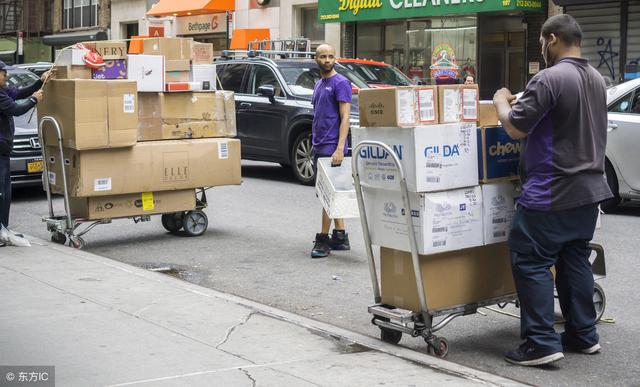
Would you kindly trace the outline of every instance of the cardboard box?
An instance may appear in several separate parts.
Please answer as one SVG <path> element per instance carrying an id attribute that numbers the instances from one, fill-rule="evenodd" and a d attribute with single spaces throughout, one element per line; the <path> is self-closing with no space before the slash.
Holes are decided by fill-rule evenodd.
<path id="1" fill-rule="evenodd" d="M 188 60 L 166 60 L 165 58 L 165 71 L 169 72 L 178 71 L 182 72 L 183 71 L 189 72 L 191 69 L 190 61 Z"/>
<path id="2" fill-rule="evenodd" d="M 213 43 L 200 43 L 194 41 L 192 44 L 192 53 L 191 57 L 193 65 L 200 64 L 209 64 L 213 63 L 214 56 Z"/>
<path id="3" fill-rule="evenodd" d="M 442 85 L 438 86 L 439 98 L 438 97 L 439 107 L 439 122 L 442 123 L 461 122 L 459 121 L 476 122 L 478 119 L 478 85 Z"/>
<path id="4" fill-rule="evenodd" d="M 69 65 L 65 66 L 55 66 L 55 79 L 92 79 L 92 70 L 84 65 L 81 66 L 77 65 Z"/>
<path id="5" fill-rule="evenodd" d="M 511 296 L 516 298 L 508 250 L 506 243 L 492 245 L 430 255 L 423 255 L 419 257 L 422 277 L 428 309 L 431 313 L 435 311 Z M 381 291 L 382 303 L 418 312 L 420 308 L 414 270 L 410 253 L 381 247 Z"/>
<path id="6" fill-rule="evenodd" d="M 458 123 L 405 128 L 352 128 L 353 145 L 365 140 L 380 141 L 390 146 L 399 157 L 403 167 L 409 190 L 415 192 L 430 192 L 478 185 L 477 137 L 475 123 Z M 358 160 L 361 179 L 364 183 L 381 188 L 399 189 L 399 173 L 390 156 L 383 149 L 373 146 L 361 148 Z"/>
<path id="7" fill-rule="evenodd" d="M 126 41 L 118 40 L 105 40 L 103 41 L 97 41 L 83 42 L 84 46 L 99 54 L 106 61 L 126 59 L 127 55 L 127 45 Z"/>
<path id="8" fill-rule="evenodd" d="M 336 167 L 331 167 L 331 158 L 322 158 L 318 159 L 316 186 L 316 193 L 323 207 L 331 219 L 359 218 L 359 211 L 355 189 L 353 183 L 351 164 L 351 157 L 345 158 L 340 166 Z"/>
<path id="9" fill-rule="evenodd" d="M 61 127 L 63 140 L 63 146 L 79 150 L 84 150 L 123 147 L 133 146 L 137 141 L 137 126 L 136 87 L 134 82 L 121 80 L 100 81 L 96 80 L 56 80 L 48 81 L 44 89 L 45 96 L 51 96 L 38 105 L 38 116 L 42 117 L 47 115 L 56 118 Z M 57 144 L 54 132 L 48 130 L 45 134 L 45 144 Z"/>
<path id="10" fill-rule="evenodd" d="M 204 138 L 227 137 L 226 121 L 189 121 L 189 122 L 170 124 L 163 124 L 161 136 L 162 139 L 181 139 Z"/>
<path id="11" fill-rule="evenodd" d="M 99 69 L 91 69 L 91 79 L 127 79 L 127 67 L 126 60 L 122 59 L 105 61 L 105 66 Z"/>
<path id="12" fill-rule="evenodd" d="M 190 60 L 191 58 L 192 50 L 191 45 L 193 41 L 191 38 L 162 37 L 158 38 L 145 39 L 143 43 L 145 55 L 160 55 L 165 57 L 167 61 L 174 60 Z"/>
<path id="13" fill-rule="evenodd" d="M 165 76 L 165 82 L 169 83 L 176 82 L 189 82 L 191 78 L 191 72 L 189 71 L 166 71 Z"/>
<path id="14" fill-rule="evenodd" d="M 216 81 L 217 77 L 216 72 L 216 65 L 212 64 L 207 64 L 195 65 L 195 63 L 192 67 L 191 78 L 191 82 L 196 82 L 204 85 L 208 85 L 208 89 L 207 87 L 206 90 L 216 90 Z"/>
<path id="15" fill-rule="evenodd" d="M 47 147 L 49 176 L 52 192 L 63 193 L 61 173 L 63 163 L 67 172 L 69 194 L 75 197 L 87 197 L 108 196 L 132 193 L 179 190 L 200 187 L 241 184 L 240 141 L 233 139 L 199 139 L 197 140 L 179 140 L 144 142 L 133 147 L 103 150 L 83 151 L 65 149 L 65 158 L 61 163 L 55 147 Z"/>
<path id="16" fill-rule="evenodd" d="M 478 106 L 479 108 L 479 114 L 478 125 L 479 127 L 492 126 L 500 126 L 500 124 L 498 116 L 497 111 L 492 101 L 480 101 Z"/>
<path id="17" fill-rule="evenodd" d="M 127 64 L 127 79 L 136 81 L 138 91 L 143 92 L 160 92 L 164 91 L 165 83 L 165 76 L 164 57 L 156 55 L 128 55 Z"/>
<path id="18" fill-rule="evenodd" d="M 409 199 L 411 206 L 411 212 L 418 250 L 420 254 L 428 254 L 474 247 L 483 245 L 482 210 L 482 194 L 479 186 L 454 190 L 429 193 L 409 193 Z M 405 216 L 406 211 L 400 191 L 373 189 L 365 187 L 364 192 L 365 205 L 371 236 L 371 240 L 373 244 L 405 251 L 410 251 L 408 232 Z"/>
<path id="19" fill-rule="evenodd" d="M 85 50 L 74 48 L 67 47 L 63 49 L 59 52 L 57 57 L 54 63 L 59 66 L 68 66 L 73 65 L 80 66 L 84 66 L 85 64 L 83 59 L 85 55 Z"/>
<path id="20" fill-rule="evenodd" d="M 515 202 L 518 196 L 515 183 L 510 182 L 502 182 L 482 185 L 483 211 L 483 218 L 484 240 L 485 245 L 507 241 L 509 233 L 515 212 Z"/>
<path id="21" fill-rule="evenodd" d="M 151 192 L 109 196 L 82 198 L 71 197 L 69 201 L 71 213 L 73 217 L 82 218 L 89 220 L 108 219 L 178 212 L 191 210 L 195 209 L 195 191 L 191 189 L 186 190 Z"/>
<path id="22" fill-rule="evenodd" d="M 216 95 L 222 95 L 224 102 L 224 106 L 226 126 L 227 131 L 226 134 L 229 137 L 234 137 L 237 135 L 236 122 L 235 97 L 234 91 L 216 91 Z"/>
<path id="23" fill-rule="evenodd" d="M 379 88 L 361 89 L 358 96 L 359 100 L 359 118 L 361 127 L 410 127 L 419 125 L 418 113 L 416 108 L 417 104 L 417 99 L 416 90 L 412 87 L 398 87 L 396 88 Z"/>
<path id="24" fill-rule="evenodd" d="M 436 86 L 420 86 L 415 88 L 417 95 L 417 101 L 418 121 L 422 124 L 433 124 L 438 123 L 438 92 Z"/>
<path id="25" fill-rule="evenodd" d="M 519 180 L 519 175 L 518 169 L 520 160 L 521 144 L 519 140 L 515 140 L 510 138 L 503 127 L 499 126 L 495 127 L 483 127 L 477 129 L 477 133 L 479 180 L 483 183 L 505 180 Z"/>

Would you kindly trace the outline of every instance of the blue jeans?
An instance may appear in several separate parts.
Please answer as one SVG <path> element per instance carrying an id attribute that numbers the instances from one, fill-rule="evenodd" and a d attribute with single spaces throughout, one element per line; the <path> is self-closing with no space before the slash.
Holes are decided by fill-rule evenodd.
<path id="1" fill-rule="evenodd" d="M 591 265 L 589 259 L 591 251 L 589 244 L 594 232 L 598 213 L 597 203 L 572 209 L 559 211 L 539 211 L 531 210 L 518 206 L 509 237 L 509 244 L 513 275 L 520 302 L 521 316 L 521 338 L 529 341 L 541 350 L 562 351 L 560 336 L 554 331 L 554 281 L 550 268 L 555 264 L 556 272 L 555 282 L 561 308 L 565 322 L 565 333 L 571 341 L 581 343 L 586 347 L 598 343 L 599 337 L 595 328 L 596 311 L 593 303 L 594 283 Z"/>
<path id="2" fill-rule="evenodd" d="M 0 156 L 0 223 L 8 228 L 9 214 L 11 202 L 11 189 L 10 166 L 10 156 Z"/>

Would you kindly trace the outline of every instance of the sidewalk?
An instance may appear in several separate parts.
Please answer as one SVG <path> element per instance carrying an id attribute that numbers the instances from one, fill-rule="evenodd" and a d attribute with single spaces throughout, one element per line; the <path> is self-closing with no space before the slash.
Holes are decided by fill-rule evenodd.
<path id="1" fill-rule="evenodd" d="M 127 265 L 116 261 L 33 238 L 29 238 L 33 245 L 29 248 L 1 247 L 0 253 L 0 365 L 55 365 L 56 386 L 369 386 L 375 384 L 424 386 L 521 385 L 513 381 L 400 347 L 244 299 L 201 287 L 169 276 Z"/>

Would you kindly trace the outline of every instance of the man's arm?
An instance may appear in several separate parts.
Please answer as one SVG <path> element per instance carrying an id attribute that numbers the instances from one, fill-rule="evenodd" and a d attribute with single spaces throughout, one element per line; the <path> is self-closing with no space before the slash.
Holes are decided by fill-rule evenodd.
<path id="1" fill-rule="evenodd" d="M 37 101 L 36 97 L 23 100 L 16 102 L 10 97 L 3 93 L 0 96 L 0 111 L 1 111 L 10 116 L 19 116 L 27 112 L 36 105 Z"/>
<path id="2" fill-rule="evenodd" d="M 17 88 L 17 95 L 16 99 L 26 99 L 41 88 L 43 84 L 42 80 L 38 80 L 33 84 L 29 86 L 21 88 Z"/>
<path id="3" fill-rule="evenodd" d="M 518 140 L 523 139 L 527 137 L 527 133 L 523 132 L 518 129 L 511 123 L 510 116 L 511 108 L 511 104 L 508 98 L 498 97 L 497 100 L 494 95 L 494 105 L 497 111 L 500 122 L 505 129 L 508 135 L 513 139 Z"/>
<path id="4" fill-rule="evenodd" d="M 340 124 L 338 144 L 336 149 L 332 157 L 332 164 L 341 164 L 344 158 L 344 150 L 349 129 L 350 125 L 350 117 L 351 103 L 347 102 L 339 102 Z"/>

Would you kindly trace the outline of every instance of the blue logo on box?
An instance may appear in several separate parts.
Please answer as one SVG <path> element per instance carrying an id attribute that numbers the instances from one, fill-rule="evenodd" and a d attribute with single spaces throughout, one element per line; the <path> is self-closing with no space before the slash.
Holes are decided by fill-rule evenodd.
<path id="1" fill-rule="evenodd" d="M 478 164 L 480 180 L 489 180 L 517 176 L 521 150 L 521 145 L 519 140 L 514 140 L 510 138 L 503 127 L 488 127 L 484 128 L 478 128 L 477 132 L 478 138 Z M 485 144 L 483 146 L 483 133 L 484 135 Z"/>
<path id="2" fill-rule="evenodd" d="M 460 204 L 460 211 L 466 211 L 466 204 L 464 203 L 462 204 Z"/>

